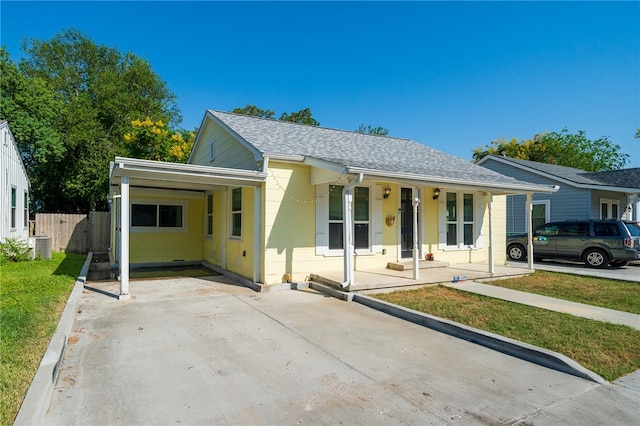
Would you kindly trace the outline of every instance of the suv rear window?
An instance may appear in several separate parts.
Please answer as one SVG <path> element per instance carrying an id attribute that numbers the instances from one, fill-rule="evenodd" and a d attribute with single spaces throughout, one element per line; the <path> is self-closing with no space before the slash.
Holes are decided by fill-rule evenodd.
<path id="1" fill-rule="evenodd" d="M 639 222 L 625 222 L 625 224 L 627 228 L 632 236 L 640 236 L 640 224 L 637 223 Z"/>
<path id="2" fill-rule="evenodd" d="M 594 223 L 594 232 L 596 236 L 620 236 L 620 230 L 617 223 Z"/>

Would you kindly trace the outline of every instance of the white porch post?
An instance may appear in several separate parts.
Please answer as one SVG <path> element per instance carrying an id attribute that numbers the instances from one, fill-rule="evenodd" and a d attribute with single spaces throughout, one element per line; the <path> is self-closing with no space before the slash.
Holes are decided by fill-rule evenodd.
<path id="1" fill-rule="evenodd" d="M 260 279 L 260 269 L 262 252 L 261 235 L 261 187 L 254 187 L 254 237 L 253 250 L 254 254 L 253 261 L 253 282 L 258 283 Z"/>
<path id="2" fill-rule="evenodd" d="M 495 270 L 494 262 L 495 262 L 494 254 L 493 233 L 493 197 L 492 193 L 488 193 L 488 200 L 489 222 L 488 226 L 489 234 L 489 247 L 488 258 L 489 266 L 488 273 L 493 274 Z"/>
<path id="3" fill-rule="evenodd" d="M 527 251 L 528 267 L 530 270 L 534 270 L 534 266 L 533 245 L 532 240 L 533 242 L 532 211 L 532 194 L 527 192 L 526 199 L 527 221 L 527 231 L 528 239 L 527 237 L 528 246 Z"/>
<path id="4" fill-rule="evenodd" d="M 413 279 L 415 280 L 419 279 L 419 256 L 420 258 L 418 235 L 418 208 L 420 201 L 418 191 L 416 187 L 412 188 L 413 208 Z"/>
<path id="5" fill-rule="evenodd" d="M 129 184 L 129 180 L 128 176 L 122 176 L 121 181 L 121 210 L 120 214 L 121 218 L 120 259 L 120 293 L 119 298 L 124 299 L 129 297 L 129 237 L 130 219 Z"/>

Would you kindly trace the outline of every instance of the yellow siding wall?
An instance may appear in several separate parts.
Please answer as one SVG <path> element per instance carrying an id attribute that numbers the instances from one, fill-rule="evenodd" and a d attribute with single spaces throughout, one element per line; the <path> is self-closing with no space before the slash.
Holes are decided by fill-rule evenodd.
<path id="1" fill-rule="evenodd" d="M 194 261 L 199 261 L 203 259 L 203 248 L 204 220 L 203 216 L 204 208 L 204 195 L 200 193 L 184 193 L 177 191 L 168 191 L 142 190 L 132 187 L 131 192 L 132 201 L 136 199 L 143 200 L 151 200 L 160 202 L 183 201 L 187 203 L 187 215 L 184 219 L 187 224 L 187 232 L 137 232 L 133 230 L 130 233 L 130 263 L 155 263 L 170 262 L 175 260 Z"/>
<path id="2" fill-rule="evenodd" d="M 265 238 L 264 279 L 266 284 L 283 282 L 284 274 L 292 274 L 294 281 L 306 280 L 309 271 L 318 271 L 323 258 L 315 255 L 315 186 L 310 184 L 310 170 L 309 166 L 286 164 L 271 162 L 265 190 L 265 213 L 264 226 Z"/>
<path id="3" fill-rule="evenodd" d="M 247 278 L 252 278 L 253 274 L 253 260 L 254 256 L 253 252 L 254 242 L 254 188 L 243 188 L 242 195 L 243 195 L 242 208 L 242 237 L 239 239 L 227 237 L 226 269 Z M 227 216 L 227 223 L 230 223 L 230 208 L 227 208 L 225 213 Z M 230 206 L 230 199 L 227 199 L 227 206 Z M 232 233 L 227 228 L 227 236 Z M 231 188 L 229 188 L 228 195 L 231 194 Z"/>
<path id="4" fill-rule="evenodd" d="M 211 120 L 206 120 L 204 127 L 200 133 L 195 150 L 191 157 L 190 164 L 251 170 L 256 170 L 256 160 L 251 152 L 215 123 Z M 210 159 L 210 144 L 213 139 L 215 147 L 215 158 L 212 162 Z"/>

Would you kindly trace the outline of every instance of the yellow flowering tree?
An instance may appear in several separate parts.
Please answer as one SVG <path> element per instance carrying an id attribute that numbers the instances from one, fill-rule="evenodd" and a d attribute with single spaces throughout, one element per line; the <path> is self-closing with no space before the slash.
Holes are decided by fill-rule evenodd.
<path id="1" fill-rule="evenodd" d="M 195 136 L 194 132 L 182 131 L 178 131 L 167 129 L 165 123 L 161 120 L 153 121 L 149 116 L 144 120 L 138 119 L 131 121 L 131 128 L 124 136 L 125 146 L 130 157 L 144 159 L 160 161 L 167 161 L 181 163 L 185 163 L 192 148 Z"/>

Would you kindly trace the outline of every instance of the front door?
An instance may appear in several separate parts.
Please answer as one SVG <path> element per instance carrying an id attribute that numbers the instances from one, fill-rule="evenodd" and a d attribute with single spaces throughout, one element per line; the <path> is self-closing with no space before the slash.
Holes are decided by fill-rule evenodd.
<path id="1" fill-rule="evenodd" d="M 401 258 L 413 258 L 413 219 L 412 188 L 401 188 L 400 223 Z"/>

